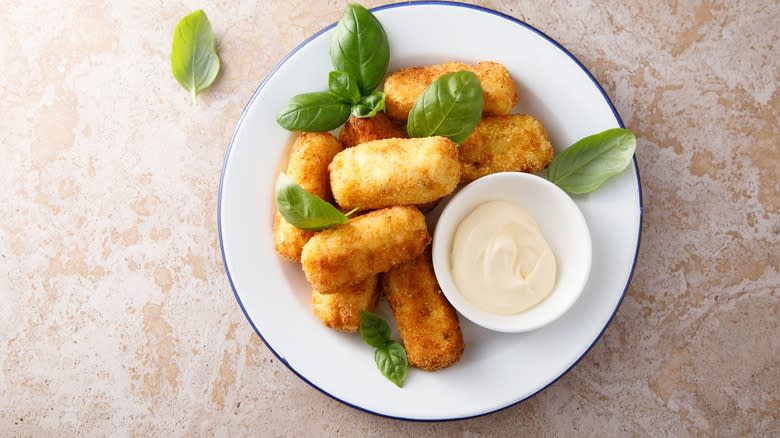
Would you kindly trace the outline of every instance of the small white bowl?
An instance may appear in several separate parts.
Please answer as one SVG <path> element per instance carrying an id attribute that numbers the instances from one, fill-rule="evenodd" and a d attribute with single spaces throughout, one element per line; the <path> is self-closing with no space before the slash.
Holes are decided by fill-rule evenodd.
<path id="1" fill-rule="evenodd" d="M 495 331 L 504 332 L 524 332 L 540 328 L 563 315 L 577 300 L 586 284 L 591 267 L 592 249 L 590 233 L 586 222 L 581 212 L 569 195 L 548 180 L 531 174 L 515 172 L 505 172 L 485 176 L 467 185 L 454 195 L 443 210 L 435 227 L 432 250 L 434 270 L 443 293 L 459 313 L 476 324 Z M 555 256 L 557 267 L 557 279 L 554 289 L 546 299 L 531 309 L 512 315 L 498 315 L 478 309 L 458 291 L 451 273 L 451 250 L 454 234 L 461 221 L 478 206 L 489 201 L 509 201 L 525 209 L 536 221 Z"/>

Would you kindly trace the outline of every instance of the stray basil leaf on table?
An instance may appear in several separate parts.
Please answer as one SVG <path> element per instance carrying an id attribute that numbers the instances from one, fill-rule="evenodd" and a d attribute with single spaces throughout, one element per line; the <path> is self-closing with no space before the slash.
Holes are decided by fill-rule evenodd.
<path id="1" fill-rule="evenodd" d="M 171 55 L 171 66 L 174 77 L 184 89 L 191 93 L 194 103 L 197 103 L 197 97 L 200 92 L 212 84 L 220 69 L 220 60 L 216 52 L 214 37 L 211 25 L 203 10 L 196 10 L 180 20 L 175 29 L 173 39 Z"/>

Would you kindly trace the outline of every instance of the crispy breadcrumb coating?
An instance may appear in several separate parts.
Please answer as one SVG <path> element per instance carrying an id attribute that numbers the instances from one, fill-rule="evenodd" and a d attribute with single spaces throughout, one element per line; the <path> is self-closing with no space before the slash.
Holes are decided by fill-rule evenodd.
<path id="1" fill-rule="evenodd" d="M 301 133 L 296 138 L 291 149 L 287 172 L 289 178 L 300 185 L 309 192 L 326 200 L 332 199 L 329 180 L 328 166 L 334 156 L 343 149 L 339 140 L 329 133 Z M 302 230 L 288 223 L 279 212 L 276 211 L 273 226 L 273 236 L 276 251 L 286 259 L 295 262 L 299 262 L 303 246 L 315 232 Z"/>
<path id="2" fill-rule="evenodd" d="M 325 326 L 347 332 L 356 332 L 359 328 L 361 311 L 374 311 L 380 294 L 378 276 L 374 275 L 361 282 L 354 285 L 344 287 L 335 292 L 324 294 L 314 289 L 312 293 L 312 308 L 315 315 Z"/>
<path id="3" fill-rule="evenodd" d="M 447 367 L 458 361 L 462 355 L 465 346 L 456 311 L 442 293 L 436 280 L 432 264 L 430 250 L 410 262 L 402 264 L 382 275 L 382 281 L 384 293 L 391 307 L 396 324 L 402 339 L 410 365 L 426 370 L 432 371 Z"/>
<path id="4" fill-rule="evenodd" d="M 386 113 L 392 120 L 403 121 L 408 120 L 408 115 L 421 93 L 436 79 L 444 74 L 459 71 L 471 71 L 477 75 L 483 90 L 483 115 L 505 115 L 509 114 L 518 101 L 517 87 L 506 68 L 501 63 L 486 61 L 472 66 L 461 62 L 452 62 L 422 67 L 412 67 L 399 70 L 387 77 L 384 86 L 384 91 L 386 95 Z"/>
<path id="5" fill-rule="evenodd" d="M 356 284 L 373 275 L 387 271 L 398 265 L 414 258 L 422 253 L 431 240 L 427 228 L 424 215 L 415 207 L 407 206 L 397 206 L 370 212 L 352 219 L 348 223 L 318 232 L 304 246 L 301 259 L 303 270 L 308 281 L 321 293 L 333 293 L 345 286 Z"/>
<path id="6" fill-rule="evenodd" d="M 547 167 L 553 156 L 553 148 L 549 141 L 547 133 L 541 122 L 529 115 L 510 115 L 504 116 L 484 117 L 469 136 L 459 148 L 459 159 L 461 163 L 461 185 L 486 175 L 506 171 L 519 171 L 533 173 Z"/>
<path id="7" fill-rule="evenodd" d="M 345 148 L 352 147 L 370 141 L 391 138 L 406 138 L 407 134 L 401 126 L 396 124 L 389 119 L 384 113 L 380 111 L 375 116 L 368 118 L 360 118 L 353 116 L 349 118 L 340 131 L 339 138 Z"/>
<path id="8" fill-rule="evenodd" d="M 454 191 L 460 179 L 460 166 L 457 146 L 447 138 L 440 137 L 406 139 L 396 138 L 371 141 L 345 150 L 336 155 L 330 165 L 330 180 L 335 200 L 342 208 L 351 209 L 357 207 L 364 209 L 375 209 L 398 205 L 415 205 L 433 202 Z"/>

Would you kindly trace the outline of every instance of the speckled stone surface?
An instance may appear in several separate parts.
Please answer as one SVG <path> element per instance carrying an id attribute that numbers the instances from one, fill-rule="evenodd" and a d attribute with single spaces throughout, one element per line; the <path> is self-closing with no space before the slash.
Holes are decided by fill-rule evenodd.
<path id="1" fill-rule="evenodd" d="M 480 2 L 536 26 L 566 46 L 596 75 L 639 140 L 637 153 L 645 205 L 641 246 L 634 278 L 622 306 L 601 340 L 570 373 L 529 401 L 483 418 L 445 423 L 409 423 L 372 416 L 333 401 L 297 378 L 264 346 L 239 309 L 225 275 L 219 250 L 216 220 L 218 183 L 226 145 L 250 94 L 276 63 L 302 40 L 340 17 L 345 1 L 65 2 L 0 0 L 2 72 L 0 86 L 0 436 L 356 436 L 485 435 L 576 436 L 780 436 L 780 121 L 780 30 L 780 3 L 774 0 L 625 1 Z M 200 6 L 208 12 L 216 34 L 224 71 L 195 107 L 170 74 L 169 54 L 172 31 L 179 17 Z"/>

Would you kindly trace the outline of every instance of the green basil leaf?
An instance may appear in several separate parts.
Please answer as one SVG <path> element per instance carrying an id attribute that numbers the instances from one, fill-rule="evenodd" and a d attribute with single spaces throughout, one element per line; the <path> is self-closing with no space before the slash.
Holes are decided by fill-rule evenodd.
<path id="1" fill-rule="evenodd" d="M 386 321 L 380 317 L 368 311 L 360 311 L 360 325 L 359 329 L 362 339 L 369 345 L 375 348 L 380 348 L 386 345 L 391 339 L 391 333 L 390 328 Z"/>
<path id="2" fill-rule="evenodd" d="M 548 167 L 548 179 L 564 190 L 572 194 L 582 194 L 592 192 L 610 178 L 620 173 L 630 164 L 636 148 L 636 137 L 630 130 L 619 128 L 614 128 L 583 138 L 563 151 L 555 155 Z"/>
<path id="3" fill-rule="evenodd" d="M 295 95 L 277 115 L 277 122 L 284 128 L 291 131 L 319 132 L 332 130 L 340 126 L 348 119 L 350 112 L 350 105 L 343 102 L 328 92 L 313 92 Z"/>
<path id="4" fill-rule="evenodd" d="M 471 133 L 480 120 L 482 115 L 483 103 L 482 89 L 478 78 L 474 73 L 466 71 L 459 71 L 443 75 L 432 82 L 418 98 L 410 112 L 407 123 L 407 132 L 410 137 L 444 136 L 458 144 L 462 143 Z"/>
<path id="5" fill-rule="evenodd" d="M 384 376 L 399 387 L 403 386 L 406 377 L 408 366 L 408 361 L 406 353 L 403 347 L 398 343 L 394 341 L 390 341 L 389 343 L 375 350 L 374 358 L 377 367 Z"/>
<path id="6" fill-rule="evenodd" d="M 348 217 L 342 213 L 329 203 L 310 193 L 290 179 L 286 174 L 280 173 L 276 183 L 276 203 L 277 209 L 287 222 L 299 228 L 306 230 L 320 230 L 348 222 Z"/>
<path id="7" fill-rule="evenodd" d="M 356 80 L 362 95 L 370 94 L 380 83 L 384 77 L 389 63 L 390 52 L 387 36 L 381 24 L 372 13 L 360 5 L 352 3 L 348 5 L 337 25 L 329 49 L 330 56 L 335 69 L 351 74 Z"/>
<path id="8" fill-rule="evenodd" d="M 374 116 L 385 107 L 385 93 L 381 92 L 376 92 L 363 97 L 358 104 L 354 105 L 351 110 L 351 114 L 359 118 L 369 118 Z"/>
<path id="9" fill-rule="evenodd" d="M 339 71 L 330 71 L 328 78 L 329 92 L 343 102 L 354 105 L 360 102 L 361 94 L 354 77 L 348 73 Z"/>
<path id="10" fill-rule="evenodd" d="M 174 31 L 171 55 L 171 66 L 174 77 L 184 89 L 191 93 L 194 103 L 197 103 L 197 97 L 198 93 L 213 83 L 220 69 L 220 61 L 216 52 L 213 32 L 208 18 L 203 10 L 196 10 L 180 20 Z"/>

